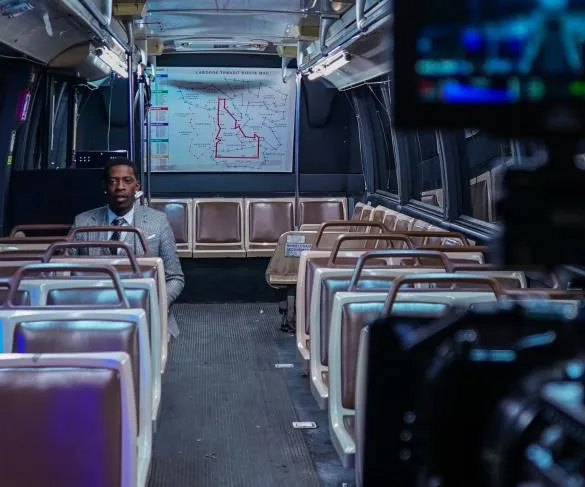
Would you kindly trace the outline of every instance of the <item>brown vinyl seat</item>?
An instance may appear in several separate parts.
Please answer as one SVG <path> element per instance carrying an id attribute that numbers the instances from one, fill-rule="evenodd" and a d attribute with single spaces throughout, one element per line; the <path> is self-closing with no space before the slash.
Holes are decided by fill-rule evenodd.
<path id="1" fill-rule="evenodd" d="M 89 289 L 68 288 L 52 289 L 48 291 L 46 304 L 50 306 L 85 305 L 89 306 L 100 305 L 115 305 L 120 301 L 114 288 L 100 288 Z M 139 288 L 133 289 L 131 284 L 124 284 L 124 291 L 131 308 L 136 308 L 145 310 L 148 323 L 149 337 L 150 340 L 151 327 L 150 327 L 152 311 L 150 306 L 150 302 L 147 290 Z"/>
<path id="2" fill-rule="evenodd" d="M 246 252 L 249 257 L 262 257 L 271 256 L 274 252 L 280 236 L 284 233 L 294 229 L 294 216 L 295 202 L 294 198 L 265 199 L 246 199 L 245 204 L 246 221 L 245 230 L 245 242 Z"/>
<path id="3" fill-rule="evenodd" d="M 151 199 L 151 207 L 166 214 L 168 220 L 174 235 L 179 256 L 184 257 L 192 257 L 192 240 L 193 236 L 192 227 L 193 218 L 192 216 L 193 208 L 193 203 L 191 199 Z"/>
<path id="4" fill-rule="evenodd" d="M 2 484 L 11 487 L 78 487 L 82 486 L 103 487 L 125 487 L 136 486 L 136 420 L 130 366 L 127 355 L 123 353 L 103 354 L 70 354 L 24 355 L 0 354 L 0 401 L 3 405 L 0 417 L 0 433 L 2 437 L 0 448 L 0 468 L 2 472 Z"/>
<path id="5" fill-rule="evenodd" d="M 153 389 L 153 419 L 156 419 L 159 408 L 161 392 L 160 375 L 162 371 L 161 366 L 161 335 L 160 312 L 158 304 L 156 283 L 145 279 L 134 279 L 130 278 L 123 280 L 122 284 L 125 296 L 131 308 L 144 310 L 146 316 L 148 341 L 150 345 L 150 362 L 152 367 Z M 41 296 L 41 305 L 49 307 L 55 306 L 64 307 L 85 307 L 90 308 L 101 307 L 106 308 L 110 307 L 114 308 L 119 305 L 120 299 L 116 290 L 108 281 L 102 280 L 94 274 L 92 279 L 85 284 L 86 279 L 61 279 L 45 282 L 43 292 Z"/>
<path id="6" fill-rule="evenodd" d="M 36 319 L 35 321 L 24 321 L 17 323 L 14 329 L 14 335 L 12 352 L 34 354 L 70 353 L 113 352 L 125 352 L 130 358 L 134 387 L 136 410 L 136 417 L 140 417 L 140 400 L 139 395 L 140 373 L 140 365 L 137 327 L 132 322 L 116 321 L 73 320 L 69 321 L 44 321 Z M 86 292 L 78 293 L 81 297 Z"/>
<path id="7" fill-rule="evenodd" d="M 193 257 L 245 257 L 244 227 L 243 208 L 243 199 L 221 198 L 194 199 L 194 216 Z"/>
<path id="8" fill-rule="evenodd" d="M 347 203 L 345 198 L 300 198 L 298 207 L 300 224 L 318 224 L 334 220 L 343 220 L 347 219 Z"/>

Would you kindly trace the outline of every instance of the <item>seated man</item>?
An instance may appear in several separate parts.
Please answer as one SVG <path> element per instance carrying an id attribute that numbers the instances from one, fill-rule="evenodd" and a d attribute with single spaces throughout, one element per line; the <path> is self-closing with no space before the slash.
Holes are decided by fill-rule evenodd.
<path id="1" fill-rule="evenodd" d="M 119 226 L 134 226 L 144 232 L 151 255 L 162 259 L 164 265 L 168 303 L 169 308 L 183 290 L 185 281 L 177 251 L 173 232 L 165 213 L 135 203 L 135 196 L 139 188 L 138 172 L 134 163 L 126 159 L 113 159 L 106 164 L 103 173 L 103 181 L 107 202 L 106 206 L 84 212 L 76 216 L 73 227 L 110 225 Z M 113 231 L 115 232 L 101 232 L 97 234 L 85 233 L 76 234 L 79 240 L 113 240 L 126 242 L 132 247 L 136 255 L 144 254 L 136 233 Z M 178 335 L 179 330 L 173 314 L 169 311 L 168 324 L 169 332 L 174 336 Z M 110 255 L 109 249 L 82 249 L 86 255 Z"/>

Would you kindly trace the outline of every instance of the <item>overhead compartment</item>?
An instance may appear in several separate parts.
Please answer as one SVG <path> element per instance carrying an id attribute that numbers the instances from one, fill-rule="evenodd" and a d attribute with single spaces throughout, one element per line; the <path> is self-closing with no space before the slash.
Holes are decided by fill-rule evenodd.
<path id="1" fill-rule="evenodd" d="M 33 0 L 27 1 L 17 0 L 0 0 L 0 42 L 43 63 L 47 64 L 69 48 L 84 44 L 91 40 L 106 39 L 111 42 L 112 34 L 122 42 L 126 40 L 120 38 L 120 30 L 112 21 L 112 0 Z"/>
<path id="2" fill-rule="evenodd" d="M 320 79 L 325 80 L 338 89 L 347 89 L 389 73 L 392 68 L 392 42 L 391 33 L 392 21 L 390 0 L 372 1 L 357 0 L 354 6 L 349 9 L 338 19 L 321 31 L 321 39 L 300 47 L 298 63 L 301 73 L 311 80 Z"/>

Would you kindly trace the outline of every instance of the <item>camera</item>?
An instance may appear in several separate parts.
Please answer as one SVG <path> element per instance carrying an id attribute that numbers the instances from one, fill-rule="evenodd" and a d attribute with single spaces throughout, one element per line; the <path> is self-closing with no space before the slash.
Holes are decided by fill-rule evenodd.
<path id="1" fill-rule="evenodd" d="M 357 414 L 357 435 L 362 439 L 356 460 L 362 487 L 391 484 L 397 487 L 533 487 L 582 485 L 585 461 L 585 411 L 583 389 L 585 374 L 585 324 L 581 316 L 575 316 L 575 310 L 558 303 L 530 302 L 513 304 L 504 301 L 474 305 L 469 309 L 455 309 L 451 313 L 424 326 L 408 317 L 393 316 L 381 318 L 369 325 L 362 338 L 369 353 L 363 362 L 365 380 L 363 408 Z"/>
<path id="2" fill-rule="evenodd" d="M 395 127 L 405 129 L 433 129 L 476 128 L 506 138 L 540 138 L 548 148 L 549 160 L 544 166 L 530 169 L 511 169 L 505 175 L 503 197 L 497 207 L 505 228 L 501 241 L 503 263 L 519 265 L 536 264 L 552 267 L 569 264 L 585 265 L 585 254 L 578 246 L 585 236 L 585 200 L 578 196 L 585 184 L 585 173 L 574 164 L 579 141 L 585 134 L 585 66 L 583 60 L 585 41 L 585 0 L 453 0 L 448 7 L 439 0 L 421 0 L 417 2 L 394 2 L 394 51 L 393 114 Z"/>

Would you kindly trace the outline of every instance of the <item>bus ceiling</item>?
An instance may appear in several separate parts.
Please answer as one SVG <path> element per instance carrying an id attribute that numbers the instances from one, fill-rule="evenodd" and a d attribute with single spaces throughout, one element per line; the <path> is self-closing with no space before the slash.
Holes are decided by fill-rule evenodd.
<path id="1" fill-rule="evenodd" d="M 285 66 L 296 57 L 298 70 L 311 80 L 321 79 L 338 89 L 347 89 L 389 73 L 391 69 L 391 21 L 390 0 L 235 0 L 151 0 L 140 2 L 125 0 L 15 0 L 8 2 L 0 1 L 0 42 L 31 59 L 90 81 L 108 76 L 114 64 L 124 64 L 130 37 L 134 42 L 133 58 L 145 64 L 147 55 L 190 53 L 228 53 L 281 55 Z M 96 57 L 106 62 L 106 67 L 96 61 Z M 129 35 L 129 25 L 134 33 Z"/>

